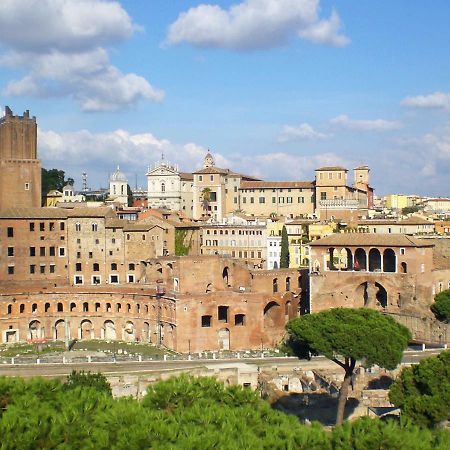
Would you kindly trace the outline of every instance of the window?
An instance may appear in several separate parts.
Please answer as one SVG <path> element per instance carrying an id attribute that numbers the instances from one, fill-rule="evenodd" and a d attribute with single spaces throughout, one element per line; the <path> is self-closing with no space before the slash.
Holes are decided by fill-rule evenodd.
<path id="1" fill-rule="evenodd" d="M 101 277 L 97 275 L 93 275 L 95 276 L 92 276 L 92 284 L 94 285 L 101 284 Z"/>
<path id="2" fill-rule="evenodd" d="M 10 275 L 14 274 L 14 266 L 8 266 L 7 271 L 8 275 Z"/>
<path id="3" fill-rule="evenodd" d="M 265 202 L 265 197 L 259 197 L 259 202 L 260 204 L 264 204 Z"/>
<path id="4" fill-rule="evenodd" d="M 213 182 L 214 180 L 214 175 L 210 175 L 210 181 Z"/>
<path id="5" fill-rule="evenodd" d="M 14 231 L 13 227 L 8 227 L 7 230 L 7 237 L 14 237 Z"/>
<path id="6" fill-rule="evenodd" d="M 81 257 L 81 253 L 79 250 L 77 253 L 77 258 L 80 259 Z"/>
<path id="7" fill-rule="evenodd" d="M 79 285 L 83 284 L 83 276 L 81 275 L 75 275 L 74 278 L 74 284 Z M 72 310 L 72 305 L 71 307 L 71 312 Z"/>
<path id="8" fill-rule="evenodd" d="M 65 230 L 65 224 L 64 222 L 60 222 L 60 230 L 63 231 Z"/>
<path id="9" fill-rule="evenodd" d="M 30 222 L 32 223 L 29 223 L 29 228 L 30 232 L 35 231 L 35 226 L 34 222 Z"/>
<path id="10" fill-rule="evenodd" d="M 13 257 L 14 255 L 14 247 L 8 247 L 7 250 L 7 254 L 9 257 Z"/>
<path id="11" fill-rule="evenodd" d="M 327 195 L 326 192 L 322 192 L 320 193 L 321 197 L 321 200 L 325 200 L 327 199 Z"/>
<path id="12" fill-rule="evenodd" d="M 65 256 L 65 247 L 59 247 L 59 256 L 61 257 Z"/>
<path id="13" fill-rule="evenodd" d="M 56 247 L 52 246 L 49 249 L 49 255 L 51 256 L 55 256 L 55 248 Z"/>
<path id="14" fill-rule="evenodd" d="M 203 181 L 203 179 L 202 175 L 199 175 L 198 178 L 199 181 Z"/>
<path id="15" fill-rule="evenodd" d="M 287 197 L 286 199 L 286 203 L 293 203 L 293 197 Z"/>
<path id="16" fill-rule="evenodd" d="M 98 227 L 97 223 L 92 223 L 91 227 L 93 232 L 97 232 L 98 228 Z"/>
<path id="17" fill-rule="evenodd" d="M 24 187 L 26 191 L 30 190 L 30 183 L 25 183 Z"/>
<path id="18" fill-rule="evenodd" d="M 50 264 L 49 267 L 49 272 L 51 273 L 55 273 L 55 266 L 54 264 Z"/>
<path id="19" fill-rule="evenodd" d="M 227 306 L 219 306 L 218 309 L 218 320 L 222 322 L 228 323 L 228 313 L 229 307 Z"/>
<path id="20" fill-rule="evenodd" d="M 40 247 L 40 256 L 45 256 L 45 247 Z"/>
<path id="21" fill-rule="evenodd" d="M 41 274 L 45 274 L 45 265 L 40 265 L 40 272 Z"/>
<path id="22" fill-rule="evenodd" d="M 54 222 L 50 222 L 49 225 L 49 231 L 54 231 L 55 224 Z"/>
<path id="23" fill-rule="evenodd" d="M 303 205 L 304 201 L 304 197 L 298 197 L 298 203 L 302 203 Z"/>
<path id="24" fill-rule="evenodd" d="M 94 271 L 98 272 L 99 270 L 99 265 L 98 263 L 94 263 L 93 266 L 93 271 Z"/>
<path id="25" fill-rule="evenodd" d="M 91 260 L 93 256 L 93 252 L 89 252 L 88 255 Z"/>
<path id="26" fill-rule="evenodd" d="M 117 263 L 112 263 L 111 266 L 111 270 L 116 271 L 117 269 Z"/>
<path id="27" fill-rule="evenodd" d="M 30 247 L 29 250 L 29 256 L 34 257 L 35 255 L 35 247 Z"/>
<path id="28" fill-rule="evenodd" d="M 128 283 L 133 283 L 135 282 L 135 278 L 134 274 L 128 274 L 127 279 Z"/>
<path id="29" fill-rule="evenodd" d="M 111 244 L 115 244 L 116 241 L 115 238 L 112 238 L 111 242 L 113 243 Z"/>
<path id="30" fill-rule="evenodd" d="M 245 205 L 246 201 L 246 197 L 243 197 L 242 201 Z"/>
<path id="31" fill-rule="evenodd" d="M 400 248 L 400 253 L 401 255 L 405 255 L 405 248 Z"/>
<path id="32" fill-rule="evenodd" d="M 129 270 L 135 270 L 135 264 L 133 263 L 129 263 Z"/>
<path id="33" fill-rule="evenodd" d="M 111 275 L 110 274 L 109 279 L 110 284 L 117 284 L 119 283 L 119 279 L 118 275 Z"/>
<path id="34" fill-rule="evenodd" d="M 235 326 L 244 326 L 245 324 L 245 314 L 236 314 L 235 317 Z"/>
<path id="35" fill-rule="evenodd" d="M 19 308 L 19 312 L 22 313 L 26 312 L 25 311 L 25 306 L 24 304 L 20 304 Z"/>
<path id="36" fill-rule="evenodd" d="M 29 272 L 30 274 L 34 274 L 35 272 L 35 267 L 37 267 L 33 264 L 29 266 Z"/>
<path id="37" fill-rule="evenodd" d="M 201 326 L 204 327 L 211 327 L 212 320 L 212 316 L 210 315 L 205 315 L 201 317 Z"/>
<path id="38" fill-rule="evenodd" d="M 45 231 L 45 224 L 44 222 L 40 222 L 39 226 L 40 230 L 41 231 Z"/>
<path id="39" fill-rule="evenodd" d="M 95 244 L 98 245 L 99 245 L 99 239 L 95 239 Z"/>
<path id="40" fill-rule="evenodd" d="M 76 270 L 77 271 L 82 271 L 82 265 L 81 263 L 77 263 L 75 264 Z"/>
<path id="41" fill-rule="evenodd" d="M 254 197 L 250 197 L 250 203 L 253 204 L 254 202 Z"/>
<path id="42" fill-rule="evenodd" d="M 276 202 L 276 197 L 272 197 L 272 203 L 275 204 Z"/>
<path id="43" fill-rule="evenodd" d="M 81 225 L 80 223 L 76 223 L 75 226 L 75 231 L 79 231 L 77 232 L 81 231 Z"/>

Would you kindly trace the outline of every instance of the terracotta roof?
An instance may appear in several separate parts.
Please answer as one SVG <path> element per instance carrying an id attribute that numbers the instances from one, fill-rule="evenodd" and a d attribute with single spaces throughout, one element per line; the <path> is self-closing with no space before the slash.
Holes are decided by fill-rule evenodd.
<path id="1" fill-rule="evenodd" d="M 105 228 L 122 228 L 127 224 L 127 220 L 115 218 L 111 218 L 106 220 Z"/>
<path id="2" fill-rule="evenodd" d="M 0 219 L 65 219 L 68 215 L 68 211 L 66 210 L 53 207 L 41 207 L 43 208 L 33 207 L 35 208 L 29 207 L 31 208 L 11 208 L 4 210 L 0 210 Z"/>
<path id="3" fill-rule="evenodd" d="M 382 224 L 391 225 L 420 225 L 424 224 L 429 225 L 433 225 L 433 222 L 417 216 L 412 216 L 405 219 L 400 220 L 394 219 L 386 219 L 362 220 L 358 221 L 358 224 L 363 225 L 384 225 Z"/>
<path id="4" fill-rule="evenodd" d="M 123 231 L 126 232 L 147 231 L 148 231 L 153 228 L 157 227 L 163 229 L 163 227 L 157 224 L 152 223 L 138 222 L 129 222 L 123 227 Z"/>
<path id="5" fill-rule="evenodd" d="M 364 233 L 336 233 L 310 243 L 309 246 L 334 246 L 338 247 L 349 246 L 364 246 L 387 247 L 433 247 L 434 243 L 428 243 L 422 240 L 403 234 L 386 234 Z"/>
<path id="6" fill-rule="evenodd" d="M 184 172 L 180 172 L 179 174 L 181 179 L 184 180 L 193 180 L 193 173 Z"/>
<path id="7" fill-rule="evenodd" d="M 226 175 L 230 173 L 230 170 L 228 169 L 223 169 L 216 167 L 208 167 L 210 168 L 206 168 L 193 172 L 193 174 L 221 174 Z"/>
<path id="8" fill-rule="evenodd" d="M 243 181 L 241 184 L 240 189 L 248 189 L 269 188 L 314 188 L 314 182 L 306 181 Z"/>
<path id="9" fill-rule="evenodd" d="M 317 171 L 343 171 L 348 172 L 348 170 L 342 167 L 338 166 L 325 166 L 314 170 Z"/>
<path id="10" fill-rule="evenodd" d="M 76 208 L 67 211 L 68 217 L 81 217 L 79 218 L 86 217 L 115 217 L 114 211 L 109 207 L 87 207 L 83 208 Z"/>
<path id="11" fill-rule="evenodd" d="M 286 226 L 291 225 L 307 225 L 315 223 L 317 223 L 320 221 L 313 219 L 298 219 L 288 222 L 285 223 Z"/>

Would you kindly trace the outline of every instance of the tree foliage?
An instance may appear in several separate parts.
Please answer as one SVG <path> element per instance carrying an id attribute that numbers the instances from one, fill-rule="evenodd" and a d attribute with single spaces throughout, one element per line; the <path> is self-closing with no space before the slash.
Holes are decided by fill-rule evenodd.
<path id="1" fill-rule="evenodd" d="M 188 232 L 187 230 L 178 228 L 175 228 L 175 255 L 178 256 L 185 256 L 189 254 L 190 248 L 190 241 L 188 245 L 186 245 L 186 239 Z"/>
<path id="2" fill-rule="evenodd" d="M 281 243 L 280 264 L 280 268 L 289 268 L 289 243 L 287 230 L 285 226 L 284 225 L 282 229 L 281 239 Z"/>
<path id="3" fill-rule="evenodd" d="M 80 386 L 92 388 L 100 392 L 103 392 L 111 396 L 112 392 L 111 387 L 106 377 L 101 373 L 94 373 L 81 371 L 79 372 L 73 370 L 71 374 L 67 378 L 66 382 L 63 386 L 63 389 L 68 390 L 73 389 Z"/>
<path id="4" fill-rule="evenodd" d="M 171 449 L 175 448 L 188 449 L 292 449 L 317 450 L 358 448 L 363 449 L 401 448 L 444 449 L 449 437 L 448 432 L 420 430 L 416 427 L 367 419 L 338 427 L 330 433 L 317 424 L 310 426 L 301 425 L 295 417 L 271 409 L 268 403 L 258 398 L 253 392 L 237 387 L 227 387 L 213 379 L 195 378 L 185 376 L 158 383 L 150 388 L 147 397 L 141 402 L 131 398 L 114 399 L 103 391 L 81 384 L 67 390 L 61 381 L 35 378 L 28 380 L 0 377 L 0 449 L 16 449 Z"/>
<path id="5" fill-rule="evenodd" d="M 402 214 L 405 215 L 414 213 L 419 211 L 419 207 L 414 205 L 415 206 L 409 206 L 402 208 Z"/>
<path id="6" fill-rule="evenodd" d="M 55 189 L 61 191 L 66 184 L 73 184 L 74 180 L 71 178 L 65 179 L 65 171 L 56 169 L 52 169 L 48 170 L 42 167 L 41 172 L 41 182 L 42 196 L 44 196 L 51 190 Z"/>
<path id="7" fill-rule="evenodd" d="M 442 291 L 435 296 L 435 302 L 431 306 L 432 313 L 433 312 L 438 320 L 445 322 L 450 322 L 450 289 Z"/>
<path id="8" fill-rule="evenodd" d="M 298 348 L 305 347 L 311 352 L 325 356 L 340 366 L 345 370 L 345 376 L 341 388 L 336 423 L 341 423 L 344 415 L 345 401 L 351 379 L 356 365 L 356 361 L 361 360 L 367 368 L 375 364 L 388 369 L 393 369 L 400 363 L 403 353 L 411 337 L 409 330 L 405 327 L 395 322 L 391 317 L 383 315 L 376 311 L 365 308 L 358 309 L 336 308 L 314 314 L 306 315 L 291 321 L 287 324 L 292 351 L 298 351 Z"/>
<path id="9" fill-rule="evenodd" d="M 401 374 L 391 386 L 389 394 L 390 401 L 401 408 L 403 415 L 409 418 L 417 425 L 431 427 L 435 426 L 444 420 L 450 418 L 450 349 L 435 356 L 424 359 L 417 365 L 404 369 Z"/>

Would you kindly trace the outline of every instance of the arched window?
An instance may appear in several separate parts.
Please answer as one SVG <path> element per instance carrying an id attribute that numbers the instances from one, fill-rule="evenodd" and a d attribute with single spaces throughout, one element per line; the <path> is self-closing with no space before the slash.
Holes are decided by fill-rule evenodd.
<path id="1" fill-rule="evenodd" d="M 19 312 L 22 313 L 26 312 L 25 311 L 25 306 L 24 304 L 20 304 L 19 308 Z"/>
<path id="2" fill-rule="evenodd" d="M 406 274 L 407 272 L 407 264 L 406 262 L 402 262 L 401 265 L 401 273 L 402 273 Z"/>
<path id="3" fill-rule="evenodd" d="M 8 315 L 12 314 L 12 305 L 8 305 L 7 308 L 7 313 Z"/>
<path id="4" fill-rule="evenodd" d="M 50 303 L 45 303 L 44 310 L 46 313 L 49 311 L 50 307 Z"/>
<path id="5" fill-rule="evenodd" d="M 37 311 L 37 305 L 38 304 L 34 303 L 32 305 L 32 313 L 38 312 Z"/>
<path id="6" fill-rule="evenodd" d="M 113 185 L 113 193 L 115 196 L 116 192 L 116 185 Z"/>
<path id="7" fill-rule="evenodd" d="M 63 312 L 63 303 L 59 302 L 57 305 L 57 312 Z"/>
<path id="8" fill-rule="evenodd" d="M 290 287 L 291 283 L 290 281 L 291 281 L 290 277 L 287 277 L 285 281 L 285 288 L 286 292 L 290 291 L 291 285 Z"/>
<path id="9" fill-rule="evenodd" d="M 386 249 L 383 254 L 383 271 L 386 272 L 396 272 L 396 255 L 393 249 Z"/>
<path id="10" fill-rule="evenodd" d="M 74 303 L 70 303 L 70 311 L 73 312 L 76 308 L 76 304 Z"/>
<path id="11" fill-rule="evenodd" d="M 117 269 L 117 263 L 112 263 L 111 265 L 111 269 L 112 271 L 116 271 Z"/>
<path id="12" fill-rule="evenodd" d="M 274 280 L 273 278 L 273 293 L 277 293 L 278 291 L 278 281 L 276 277 Z"/>
<path id="13" fill-rule="evenodd" d="M 93 271 L 98 272 L 99 270 L 99 265 L 98 263 L 94 263 L 93 266 Z"/>
<path id="14" fill-rule="evenodd" d="M 84 302 L 83 305 L 83 312 L 88 312 L 89 309 L 88 302 Z"/>
<path id="15" fill-rule="evenodd" d="M 121 188 L 121 195 L 124 195 L 124 185 L 122 185 Z"/>
<path id="16" fill-rule="evenodd" d="M 163 192 L 164 194 L 165 190 L 165 184 L 163 181 L 161 184 L 161 192 Z"/>

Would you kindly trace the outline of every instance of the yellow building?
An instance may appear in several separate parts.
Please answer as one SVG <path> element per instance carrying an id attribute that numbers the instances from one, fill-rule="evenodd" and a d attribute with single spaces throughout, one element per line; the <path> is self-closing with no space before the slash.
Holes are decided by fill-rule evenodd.
<path id="1" fill-rule="evenodd" d="M 310 241 L 314 241 L 330 235 L 334 233 L 337 227 L 337 223 L 333 222 L 321 222 L 317 223 L 309 225 L 309 231 L 308 236 Z"/>
<path id="2" fill-rule="evenodd" d="M 385 200 L 385 204 L 386 208 L 393 209 L 402 209 L 408 206 L 408 196 L 400 194 L 390 194 L 384 197 Z"/>

